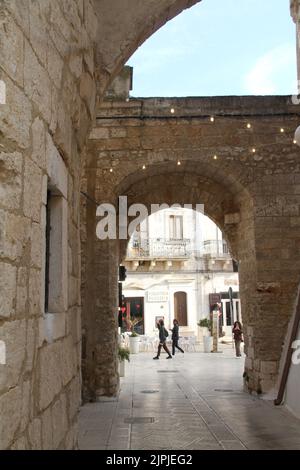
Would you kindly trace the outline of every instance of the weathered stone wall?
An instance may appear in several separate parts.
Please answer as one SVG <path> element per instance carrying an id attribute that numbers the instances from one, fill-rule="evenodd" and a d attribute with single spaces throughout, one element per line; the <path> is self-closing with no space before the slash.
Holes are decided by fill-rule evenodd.
<path id="1" fill-rule="evenodd" d="M 116 202 L 119 195 L 128 195 L 128 204 L 139 202 L 148 206 L 152 203 L 204 203 L 206 212 L 224 231 L 229 241 L 234 256 L 240 263 L 241 296 L 246 340 L 246 383 L 249 389 L 258 392 L 272 392 L 275 386 L 282 345 L 293 306 L 299 280 L 300 258 L 298 248 L 300 237 L 298 228 L 300 195 L 298 185 L 300 176 L 299 149 L 293 142 L 293 134 L 299 120 L 299 107 L 292 105 L 289 97 L 229 97 L 224 98 L 152 99 L 122 101 L 107 101 L 98 109 L 97 125 L 91 133 L 88 146 L 88 158 L 87 178 L 90 196 L 97 202 Z M 105 358 L 107 370 L 103 369 L 103 360 L 100 355 L 99 362 L 108 381 L 113 380 L 113 355 Z M 109 287 L 118 281 L 116 277 L 101 287 L 98 301 L 100 305 L 109 298 Z M 106 258 L 99 254 L 96 270 L 91 269 L 91 278 L 108 269 Z M 106 334 L 106 324 L 101 322 L 101 333 Z M 90 302 L 87 298 L 85 308 L 90 309 Z M 96 219 L 92 228 L 95 233 Z M 95 241 L 98 247 L 103 242 Z M 116 309 L 117 303 L 109 308 Z M 210 116 L 216 117 L 212 123 Z M 121 254 L 125 249 L 122 243 Z"/>
<path id="2" fill-rule="evenodd" d="M 55 0 L 7 0 L 0 3 L 0 78 L 6 85 L 6 104 L 0 104 L 0 223 L 1 227 L 0 246 L 1 266 L 0 339 L 6 342 L 7 365 L 0 365 L 0 448 L 31 449 L 74 448 L 77 440 L 77 412 L 80 401 L 80 369 L 81 329 L 79 288 L 80 284 L 79 199 L 81 160 L 80 156 L 94 112 L 95 88 L 94 42 L 97 35 L 97 18 L 92 1 L 66 0 L 62 2 Z M 62 223 L 62 237 L 57 247 L 63 259 L 60 288 L 64 301 L 62 307 L 50 313 L 44 312 L 45 272 L 45 206 L 47 198 L 47 180 L 51 181 L 63 194 L 62 213 L 58 216 Z"/>

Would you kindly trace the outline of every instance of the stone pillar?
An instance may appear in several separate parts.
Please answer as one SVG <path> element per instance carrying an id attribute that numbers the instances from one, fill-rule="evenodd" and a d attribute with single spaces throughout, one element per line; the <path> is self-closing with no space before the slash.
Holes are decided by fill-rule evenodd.
<path id="1" fill-rule="evenodd" d="M 88 170 L 86 190 L 90 199 L 85 198 L 85 207 L 83 216 L 85 221 L 86 231 L 83 243 L 83 282 L 82 289 L 83 331 L 83 401 L 94 401 L 100 396 L 112 396 L 117 393 L 119 384 L 117 356 L 117 350 L 118 342 L 117 338 L 118 296 L 118 278 L 119 252 L 117 240 L 99 240 L 96 236 L 96 222 L 97 197 L 95 193 L 95 185 L 96 171 Z"/>

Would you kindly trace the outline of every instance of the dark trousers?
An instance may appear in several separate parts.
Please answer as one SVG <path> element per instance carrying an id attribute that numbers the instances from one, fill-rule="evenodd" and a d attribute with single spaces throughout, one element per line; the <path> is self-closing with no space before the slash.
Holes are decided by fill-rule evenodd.
<path id="1" fill-rule="evenodd" d="M 181 349 L 178 345 L 178 338 L 176 338 L 172 340 L 172 354 L 175 355 L 175 348 L 176 348 L 183 353 L 184 353 L 183 349 Z"/>
<path id="2" fill-rule="evenodd" d="M 158 347 L 157 357 L 159 357 L 161 352 L 162 347 L 165 350 L 169 356 L 171 356 L 171 354 L 166 344 L 166 342 L 162 343 L 162 344 L 160 343 Z"/>

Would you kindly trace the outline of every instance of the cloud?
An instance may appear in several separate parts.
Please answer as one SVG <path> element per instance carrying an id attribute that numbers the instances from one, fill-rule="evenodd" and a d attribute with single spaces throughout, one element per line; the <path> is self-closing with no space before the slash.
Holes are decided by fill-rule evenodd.
<path id="1" fill-rule="evenodd" d="M 247 92 L 248 93 L 256 95 L 267 95 L 280 94 L 280 90 L 285 73 L 286 75 L 286 70 L 295 66 L 295 58 L 296 56 L 295 45 L 291 44 L 284 44 L 269 51 L 258 59 L 254 65 L 244 78 L 244 85 Z"/>

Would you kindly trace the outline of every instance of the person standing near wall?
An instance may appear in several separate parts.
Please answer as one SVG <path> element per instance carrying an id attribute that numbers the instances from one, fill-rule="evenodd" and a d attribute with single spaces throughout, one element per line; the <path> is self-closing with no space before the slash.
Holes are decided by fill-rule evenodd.
<path id="1" fill-rule="evenodd" d="M 179 325 L 178 320 L 174 319 L 173 322 L 172 336 L 172 354 L 174 357 L 175 353 L 175 348 L 176 348 L 183 353 L 184 353 L 184 351 L 183 349 L 179 347 L 178 343 L 179 337 Z"/>
<path id="2" fill-rule="evenodd" d="M 157 324 L 157 328 L 159 329 L 159 343 L 157 355 L 153 359 L 158 360 L 161 352 L 161 348 L 163 347 L 165 351 L 166 351 L 168 355 L 167 359 L 171 359 L 173 357 L 172 356 L 166 344 L 166 339 L 168 335 L 168 333 L 164 326 L 164 322 L 161 318 Z"/>
<path id="3" fill-rule="evenodd" d="M 240 348 L 243 341 L 243 334 L 241 322 L 237 321 L 234 324 L 233 329 L 232 331 L 235 344 L 236 353 L 236 357 L 241 357 L 241 350 Z"/>

